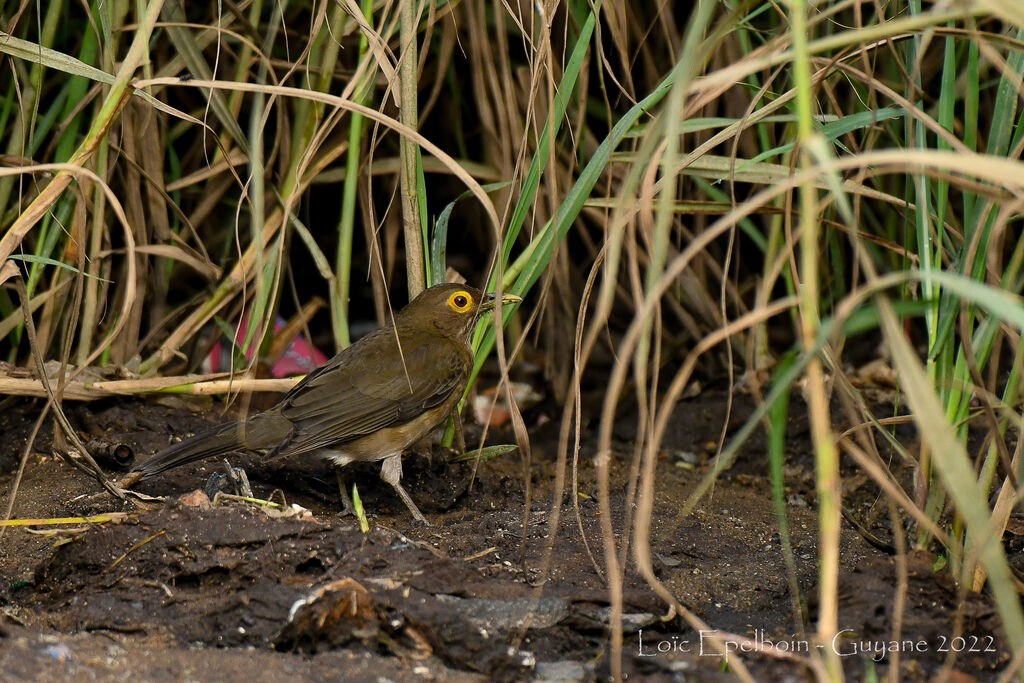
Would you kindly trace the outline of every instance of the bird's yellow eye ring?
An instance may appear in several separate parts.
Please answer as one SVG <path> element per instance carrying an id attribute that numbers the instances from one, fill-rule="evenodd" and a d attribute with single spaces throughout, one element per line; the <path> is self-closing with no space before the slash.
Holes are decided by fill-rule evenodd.
<path id="1" fill-rule="evenodd" d="M 465 312 L 470 308 L 473 302 L 473 298 L 467 291 L 461 290 L 452 294 L 448 300 L 448 304 L 451 309 L 457 312 Z"/>

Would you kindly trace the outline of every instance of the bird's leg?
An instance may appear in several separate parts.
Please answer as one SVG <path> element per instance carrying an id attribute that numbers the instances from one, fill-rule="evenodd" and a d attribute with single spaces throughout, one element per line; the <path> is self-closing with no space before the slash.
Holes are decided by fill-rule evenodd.
<path id="1" fill-rule="evenodd" d="M 381 478 L 386 482 L 391 485 L 401 498 L 415 519 L 425 525 L 429 526 L 429 523 L 419 510 L 411 498 L 401 485 L 400 481 L 402 474 L 401 452 L 387 457 L 383 460 L 381 470 Z"/>
<path id="2" fill-rule="evenodd" d="M 351 515 L 355 516 L 355 510 L 354 505 L 348 492 L 346 486 L 345 478 L 341 466 L 334 468 L 341 498 L 343 502 L 342 516 Z"/>
<path id="3" fill-rule="evenodd" d="M 461 418 L 461 416 L 457 408 L 453 408 L 451 415 L 453 421 L 454 433 L 453 447 L 457 454 L 461 455 L 465 454 L 466 448 L 465 440 Z"/>

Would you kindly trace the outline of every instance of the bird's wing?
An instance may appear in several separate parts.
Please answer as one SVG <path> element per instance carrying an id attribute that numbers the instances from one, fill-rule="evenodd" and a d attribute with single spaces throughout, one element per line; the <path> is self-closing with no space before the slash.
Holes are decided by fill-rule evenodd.
<path id="1" fill-rule="evenodd" d="M 373 344 L 358 344 L 333 359 L 294 388 L 279 405 L 282 415 L 295 425 L 291 437 L 274 450 L 270 457 L 281 457 L 342 444 L 384 428 L 401 425 L 442 403 L 463 386 L 467 375 L 467 351 L 447 341 L 402 339 L 402 357 L 398 353 L 393 328 L 384 328 Z"/>

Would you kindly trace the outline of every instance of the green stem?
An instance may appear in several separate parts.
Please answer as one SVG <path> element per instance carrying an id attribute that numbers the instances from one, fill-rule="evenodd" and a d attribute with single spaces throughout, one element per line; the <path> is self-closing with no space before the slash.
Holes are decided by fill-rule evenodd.
<path id="1" fill-rule="evenodd" d="M 341 215 L 339 226 L 339 237 L 334 276 L 334 295 L 331 302 L 332 323 L 336 347 L 339 351 L 352 343 L 348 324 L 349 304 L 351 290 L 352 246 L 354 234 L 354 221 L 359 179 L 359 167 L 364 126 L 363 115 L 352 113 L 350 123 L 346 164 L 346 173 L 343 188 Z M 364 105 L 372 89 L 374 71 L 368 68 L 353 95 L 353 101 Z M 368 51 L 368 41 L 365 34 L 361 34 L 359 45 L 359 64 L 363 63 Z M 368 23 L 372 23 L 373 0 L 362 0 L 361 9 Z"/>

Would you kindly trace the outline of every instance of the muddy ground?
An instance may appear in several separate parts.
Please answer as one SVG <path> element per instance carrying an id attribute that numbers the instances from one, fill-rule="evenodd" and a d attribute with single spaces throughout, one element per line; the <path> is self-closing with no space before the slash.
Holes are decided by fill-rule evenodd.
<path id="1" fill-rule="evenodd" d="M 570 505 L 565 506 L 546 583 L 541 587 L 557 438 L 557 406 L 543 404 L 525 414 L 531 427 L 533 504 L 525 545 L 523 461 L 514 453 L 473 467 L 407 455 L 403 482 L 433 525 L 418 526 L 372 465 L 350 467 L 372 525 L 366 534 L 351 517 L 340 517 L 335 478 L 326 465 L 300 460 L 266 466 L 250 455 L 233 458 L 246 469 L 255 497 L 299 504 L 309 515 L 272 514 L 244 501 L 211 504 L 193 492 L 224 467 L 217 460 L 183 467 L 139 484 L 139 491 L 166 497 L 166 504 L 136 512 L 99 491 L 95 482 L 49 455 L 51 430 L 45 427 L 27 464 L 12 516 L 18 520 L 128 511 L 124 518 L 110 523 L 8 528 L 0 543 L 0 667 L 4 680 L 550 680 L 605 680 L 609 675 L 608 591 L 583 542 L 604 569 L 592 453 L 596 434 L 585 430 L 579 480 L 582 533 Z M 805 664 L 764 654 L 767 641 L 805 656 L 813 641 L 817 573 L 813 467 L 805 419 L 794 408 L 787 469 L 787 501 L 799 588 L 809 602 L 805 626 L 795 626 L 790 587 L 774 514 L 763 435 L 756 435 L 695 513 L 679 520 L 680 505 L 708 468 L 726 411 L 726 391 L 709 389 L 680 405 L 659 468 L 654 535 L 655 569 L 660 580 L 712 630 L 753 640 L 727 662 L 710 649 L 708 641 L 673 613 L 628 563 L 625 581 L 624 672 L 633 680 L 729 680 L 737 657 L 758 680 L 806 680 L 812 676 Z M 896 620 L 897 559 L 870 545 L 844 521 L 839 649 L 846 672 L 856 678 L 887 674 L 895 653 L 856 653 L 892 639 L 894 624 L 901 629 L 898 665 L 904 680 L 924 680 L 956 670 L 966 680 L 993 680 L 1010 660 L 989 597 L 958 594 L 949 577 L 926 552 L 909 556 L 906 599 Z M 84 433 L 130 445 L 142 457 L 223 417 L 219 405 L 138 399 L 77 405 L 69 416 Z M 0 412 L 0 490 L 7 492 L 41 401 L 9 398 Z M 891 541 L 885 502 L 848 462 L 843 469 L 847 508 L 867 521 L 875 535 Z M 630 416 L 624 414 L 612 488 L 614 509 L 622 511 L 631 445 Z M 731 410 L 730 430 L 743 423 L 753 404 L 741 395 Z M 496 430 L 491 443 L 513 443 L 511 432 Z"/>

